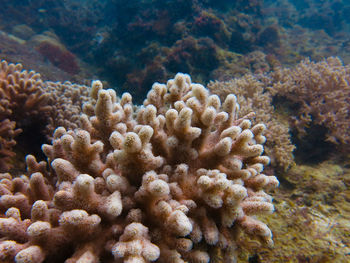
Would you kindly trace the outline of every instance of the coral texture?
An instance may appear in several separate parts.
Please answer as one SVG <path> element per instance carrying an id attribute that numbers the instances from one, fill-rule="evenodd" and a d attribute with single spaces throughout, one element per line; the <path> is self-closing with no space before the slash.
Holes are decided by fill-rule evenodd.
<path id="1" fill-rule="evenodd" d="M 43 89 L 44 84 L 40 77 L 40 74 L 30 71 L 22 70 L 22 64 L 9 64 L 3 60 L 0 65 L 0 118 L 9 117 L 14 120 L 24 119 L 26 117 L 36 115 L 43 115 L 51 109 L 46 103 L 49 95 L 44 92 Z"/>
<path id="2" fill-rule="evenodd" d="M 12 151 L 12 147 L 16 144 L 15 137 L 23 131 L 18 127 L 27 125 L 32 119 L 41 119 L 50 112 L 51 107 L 47 104 L 49 96 L 50 95 L 43 90 L 44 84 L 39 75 L 33 71 L 22 70 L 22 64 L 9 64 L 5 61 L 1 61 L 0 66 L 0 147 L 0 172 L 7 171 L 11 166 L 8 159 L 16 154 Z"/>
<path id="3" fill-rule="evenodd" d="M 295 147 L 291 142 L 288 130 L 288 125 L 283 123 L 278 117 L 272 105 L 272 96 L 266 89 L 266 78 L 262 76 L 247 74 L 240 78 L 236 78 L 229 81 L 223 82 L 217 81 L 209 83 L 208 87 L 211 92 L 219 95 L 221 99 L 232 93 L 237 96 L 237 100 L 240 106 L 240 115 L 243 116 L 251 112 L 255 112 L 255 117 L 252 123 L 264 123 L 267 127 L 265 134 L 267 141 L 265 147 L 265 151 L 271 159 L 273 165 L 286 169 L 294 163 L 294 158 L 292 153 Z"/>
<path id="4" fill-rule="evenodd" d="M 16 123 L 13 121 L 8 120 L 10 119 L 5 119 L 0 121 L 0 171 L 7 171 L 11 166 L 11 159 L 15 154 L 12 150 L 12 146 L 16 145 L 16 141 L 14 139 L 21 131 L 21 129 L 15 129 Z"/>
<path id="5" fill-rule="evenodd" d="M 80 85 L 69 82 L 68 81 L 63 83 L 57 82 L 45 81 L 45 91 L 50 95 L 50 99 L 48 103 L 52 108 L 48 117 L 48 122 L 45 133 L 46 134 L 51 137 L 56 127 L 61 126 L 67 129 L 73 129 L 77 128 L 80 123 L 80 115 L 83 104 L 89 101 L 89 90 L 90 88 L 84 85 Z"/>
<path id="6" fill-rule="evenodd" d="M 272 94 L 283 97 L 295 104 L 298 110 L 297 117 L 293 118 L 293 123 L 301 136 L 306 134 L 305 128 L 311 125 L 319 125 L 328 128 L 327 138 L 330 142 L 343 144 L 345 145 L 350 142 L 350 134 L 349 130 L 350 116 L 350 66 L 344 66 L 340 59 L 335 57 L 330 57 L 325 60 L 317 63 L 305 60 L 300 63 L 293 69 L 281 68 L 270 74 L 272 84 L 270 90 Z"/>
<path id="7" fill-rule="evenodd" d="M 44 135 L 51 137 L 55 128 L 59 126 L 72 129 L 77 128 L 80 120 L 80 113 L 83 103 L 89 100 L 88 92 L 89 87 L 82 85 L 73 84 L 69 82 L 61 83 L 58 82 L 42 81 L 40 74 L 33 71 L 22 70 L 22 65 L 9 63 L 3 60 L 0 65 L 0 172 L 8 171 L 11 167 L 10 159 L 14 156 L 13 147 L 16 143 L 16 136 L 22 133 L 27 133 L 27 136 L 39 136 Z M 32 134 L 36 132 L 41 134 Z M 33 140 L 30 137 L 28 141 Z"/>
<path id="8" fill-rule="evenodd" d="M 242 235 L 265 245 L 273 245 L 270 228 L 254 216 L 273 212 L 272 198 L 265 191 L 276 187 L 278 183 L 276 177 L 263 175 L 263 167 L 269 163 L 269 158 L 263 155 L 264 131 L 266 127 L 262 124 L 252 125 L 248 116 L 237 118 L 239 108 L 234 95 L 228 95 L 222 104 L 217 95 L 210 95 L 208 90 L 200 84 L 191 83 L 190 76 L 179 73 L 165 84 L 155 83 L 141 107 L 135 112 L 130 94 L 125 94 L 118 100 L 114 90 L 104 90 L 100 81 L 93 82 L 91 90 L 91 102 L 85 104 L 81 129 L 67 130 L 62 127 L 56 129 L 52 145 L 43 145 L 43 150 L 48 159 L 49 171 L 45 169 L 46 162 L 38 162 L 30 154 L 26 159 L 28 174 L 16 178 L 8 174 L 1 174 L 0 193 L 0 261 L 33 262 L 90 262 L 208 262 L 218 254 L 227 262 L 235 261 L 237 250 L 245 246 Z"/>

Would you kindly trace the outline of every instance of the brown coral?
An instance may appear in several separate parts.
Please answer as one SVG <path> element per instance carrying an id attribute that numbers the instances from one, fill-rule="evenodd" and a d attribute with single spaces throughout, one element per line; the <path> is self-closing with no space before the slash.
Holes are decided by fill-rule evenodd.
<path id="1" fill-rule="evenodd" d="M 9 64 L 5 61 L 2 61 L 0 65 L 0 114 L 1 118 L 7 117 L 11 116 L 11 120 L 22 120 L 26 117 L 33 115 L 43 115 L 51 109 L 46 103 L 49 95 L 43 91 L 43 82 L 40 78 L 40 74 L 30 71 L 22 70 L 22 64 Z"/>
<path id="2" fill-rule="evenodd" d="M 45 91 L 50 95 L 50 99 L 48 103 L 52 108 L 48 117 L 46 129 L 45 134 L 51 137 L 55 129 L 60 126 L 64 127 L 67 129 L 73 129 L 78 128 L 80 121 L 80 114 L 83 104 L 89 101 L 89 90 L 90 88 L 84 85 L 80 85 L 69 82 L 68 81 L 63 83 L 57 82 L 45 81 Z"/>
<path id="3" fill-rule="evenodd" d="M 9 64 L 5 61 L 1 61 L 0 68 L 0 137 L 1 154 L 0 159 L 0 171 L 7 171 L 11 166 L 9 159 L 15 155 L 12 149 L 12 147 L 16 144 L 15 137 L 23 131 L 20 129 L 32 122 L 36 119 L 38 123 L 46 117 L 51 108 L 47 103 L 50 96 L 43 90 L 44 84 L 39 75 L 33 71 L 22 70 L 22 64 Z"/>
<path id="4" fill-rule="evenodd" d="M 217 81 L 209 83 L 208 87 L 213 93 L 218 94 L 222 99 L 228 94 L 232 93 L 236 94 L 238 103 L 241 106 L 240 111 L 241 117 L 251 112 L 255 112 L 255 117 L 253 123 L 265 123 L 267 127 L 265 134 L 267 141 L 265 146 L 265 150 L 272 160 L 273 165 L 286 169 L 294 163 L 294 158 L 292 153 L 295 147 L 292 145 L 288 131 L 288 126 L 280 121 L 272 105 L 272 95 L 266 91 L 266 82 L 264 78 L 262 79 L 255 75 L 247 74 L 242 77 L 233 79 L 231 81 L 221 82 Z"/>
<path id="5" fill-rule="evenodd" d="M 21 131 L 21 129 L 15 129 L 16 123 L 13 121 L 8 120 L 10 119 L 5 119 L 0 121 L 0 172 L 7 171 L 8 171 L 11 166 L 11 162 L 10 159 L 16 154 L 12 151 L 12 147 L 17 143 L 14 139 Z"/>
<path id="6" fill-rule="evenodd" d="M 298 106 L 297 115 L 292 122 L 294 126 L 302 136 L 306 134 L 306 128 L 311 125 L 318 125 L 326 127 L 329 130 L 326 136 L 328 141 L 345 145 L 350 142 L 350 134 L 349 130 L 350 116 L 350 66 L 344 66 L 340 59 L 335 57 L 329 57 L 323 61 L 315 63 L 309 60 L 305 60 L 300 63 L 293 69 L 281 68 L 271 74 L 271 86 L 270 90 L 272 94 L 283 97 L 290 101 Z"/>
<path id="7" fill-rule="evenodd" d="M 1 151 L 0 160 L 0 171 L 7 171 L 11 167 L 9 159 L 15 155 L 12 149 L 16 142 L 15 137 L 23 131 L 23 141 L 27 141 L 31 147 L 35 147 L 32 143 L 36 137 L 42 137 L 42 135 L 51 136 L 55 128 L 59 126 L 73 129 L 78 127 L 79 121 L 80 110 L 84 102 L 89 101 L 88 92 L 88 87 L 67 82 L 63 83 L 43 82 L 39 74 L 32 71 L 22 70 L 22 64 L 9 64 L 3 60 L 0 65 L 0 125 L 1 123 L 0 140 Z M 40 147 L 42 141 L 35 146 Z M 25 146 L 21 145 L 22 151 Z"/>
<path id="8" fill-rule="evenodd" d="M 160 262 L 207 262 L 219 251 L 226 261 L 234 260 L 238 249 L 245 245 L 238 236 L 243 234 L 264 244 L 272 245 L 272 235 L 270 229 L 262 222 L 256 219 L 255 215 L 273 212 L 272 198 L 264 191 L 278 186 L 277 178 L 262 174 L 263 166 L 269 163 L 269 158 L 262 155 L 265 138 L 262 134 L 265 129 L 263 124 L 252 125 L 248 118 L 238 118 L 238 106 L 235 95 L 230 95 L 222 102 L 201 85 L 192 83 L 188 75 L 178 74 L 166 84 L 154 84 L 142 107 L 135 113 L 130 94 L 124 94 L 119 101 L 113 90 L 104 90 L 100 81 L 93 82 L 91 92 L 92 102 L 85 104 L 81 129 L 66 131 L 63 127 L 56 129 L 52 145 L 44 145 L 43 150 L 48 158 L 50 170 L 46 172 L 44 163 L 37 163 L 32 155 L 27 157 L 28 175 L 14 178 L 9 174 L 1 174 L 0 191 L 1 195 L 0 204 L 0 253 L 2 261 L 31 262 L 41 262 L 45 260 L 52 262 L 122 262 L 147 262 L 156 260 Z"/>

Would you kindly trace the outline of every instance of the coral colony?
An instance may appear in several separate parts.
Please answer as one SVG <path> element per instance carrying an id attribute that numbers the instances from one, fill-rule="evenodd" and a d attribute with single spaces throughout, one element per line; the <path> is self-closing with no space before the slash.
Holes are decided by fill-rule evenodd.
<path id="1" fill-rule="evenodd" d="M 101 81 L 93 81 L 89 97 L 84 98 L 83 112 L 72 111 L 54 132 L 51 143 L 41 146 L 48 162 L 38 162 L 32 154 L 26 156 L 27 174 L 0 173 L 0 262 L 7 262 L 141 262 L 209 262 L 219 257 L 224 262 L 235 262 L 239 249 L 245 246 L 247 239 L 257 241 L 266 246 L 273 245 L 272 234 L 267 225 L 257 219 L 255 215 L 273 213 L 272 197 L 266 193 L 279 185 L 276 177 L 263 174 L 264 166 L 269 163 L 269 157 L 263 154 L 265 124 L 252 124 L 253 113 L 238 117 L 239 106 L 234 95 L 229 95 L 222 101 L 200 84 L 192 83 L 189 75 L 179 73 L 165 84 L 155 83 L 141 106 L 133 105 L 131 94 L 125 93 L 119 99 L 114 90 L 104 90 Z M 21 67 L 3 62 L 0 73 L 1 87 L 1 162 L 3 167 L 11 155 L 15 137 L 22 130 L 16 130 L 12 102 L 19 99 L 31 109 L 45 107 L 43 90 L 52 84 L 40 82 L 37 74 L 21 71 Z M 75 94 L 84 94 L 83 87 L 67 83 L 56 86 L 74 87 Z M 62 110 L 51 106 L 51 112 L 63 118 Z M 67 103 L 66 112 L 71 109 Z"/>

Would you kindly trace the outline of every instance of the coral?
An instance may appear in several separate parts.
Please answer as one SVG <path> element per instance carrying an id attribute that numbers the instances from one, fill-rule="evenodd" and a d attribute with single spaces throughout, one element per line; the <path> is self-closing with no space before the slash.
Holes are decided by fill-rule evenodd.
<path id="1" fill-rule="evenodd" d="M 157 68 L 163 82 L 178 71 L 172 70 L 172 64 L 163 63 L 168 55 L 166 49 L 174 49 L 188 38 L 210 38 L 214 43 L 208 46 L 215 46 L 206 53 L 207 57 L 213 59 L 213 65 L 204 61 L 203 48 L 192 49 L 191 62 L 182 57 L 189 69 L 178 67 L 178 70 L 186 70 L 197 82 L 206 83 L 228 71 L 225 59 L 219 61 L 214 53 L 219 49 L 223 49 L 229 57 L 245 54 L 256 51 L 262 51 L 268 55 L 273 55 L 286 65 L 294 65 L 307 56 L 316 61 L 328 56 L 341 56 L 347 64 L 350 60 L 350 47 L 346 32 L 349 25 L 349 3 L 344 0 L 333 2 L 300 1 L 296 3 L 283 0 L 262 2 L 254 0 L 246 1 L 241 0 L 230 3 L 221 0 L 189 1 L 180 0 L 172 1 L 142 1 L 136 5 L 134 1 L 117 0 L 105 1 L 88 1 L 82 7 L 79 0 L 63 1 L 23 1 L 20 11 L 10 0 L 3 0 L 3 9 L 7 11 L 0 15 L 2 29 L 30 43 L 29 37 L 34 35 L 32 31 L 37 33 L 47 31 L 54 32 L 60 41 L 54 38 L 48 39 L 36 46 L 41 59 L 46 58 L 42 63 L 47 65 L 49 60 L 55 65 L 75 75 L 73 76 L 64 71 L 68 77 L 54 80 L 62 81 L 67 80 L 76 82 L 77 71 L 80 77 L 85 67 L 78 58 L 87 62 L 95 67 L 103 78 L 108 78 L 112 85 L 124 89 L 130 87 L 137 90 L 133 95 L 143 93 L 142 98 L 148 90 L 150 78 Z M 7 52 L 5 59 L 22 63 L 26 66 L 40 72 L 43 76 L 51 71 L 44 67 L 40 69 L 25 63 L 18 52 Z M 160 47 L 148 63 L 141 62 L 139 56 L 143 48 L 155 43 Z M 152 63 L 162 57 L 161 67 Z M 229 66 L 232 70 L 238 73 L 234 64 Z M 266 72 L 268 68 L 266 64 L 260 71 Z M 200 72 L 191 70 L 201 68 Z M 254 65 L 252 72 L 256 73 Z M 239 66 L 239 73 L 243 70 Z M 137 78 L 140 73 L 141 79 Z"/>
<path id="2" fill-rule="evenodd" d="M 294 104 L 297 111 L 296 116 L 292 118 L 292 124 L 298 130 L 299 135 L 303 136 L 307 133 L 306 129 L 312 125 L 319 125 L 327 128 L 328 132 L 325 138 L 332 143 L 345 145 L 350 142 L 349 124 L 350 120 L 350 66 L 344 66 L 340 59 L 335 57 L 330 57 L 320 62 L 310 62 L 310 60 L 304 60 L 295 67 L 291 69 L 285 68 L 281 68 L 270 74 L 271 84 L 270 92 L 274 95 L 285 98 L 290 102 Z"/>
<path id="3" fill-rule="evenodd" d="M 10 157 L 16 156 L 12 149 L 15 144 L 16 144 L 15 137 L 21 133 L 24 126 L 26 126 L 35 119 L 38 121 L 42 120 L 47 115 L 51 108 L 47 103 L 49 95 L 43 91 L 44 84 L 40 78 L 40 75 L 32 71 L 22 70 L 22 64 L 9 64 L 5 61 L 1 61 L 0 68 L 0 144 L 1 148 L 0 163 L 0 172 L 9 171 L 7 170 L 13 166 L 10 163 Z"/>
<path id="4" fill-rule="evenodd" d="M 217 81 L 208 83 L 208 87 L 211 92 L 219 95 L 221 99 L 222 99 L 231 93 L 236 94 L 239 105 L 241 105 L 240 112 L 241 116 L 245 116 L 251 112 L 255 112 L 255 117 L 253 123 L 265 123 L 266 127 L 267 127 L 265 135 L 267 139 L 265 146 L 265 152 L 270 156 L 273 165 L 286 169 L 290 167 L 294 162 L 292 153 L 295 147 L 291 142 L 288 130 L 288 125 L 283 123 L 276 113 L 272 104 L 272 95 L 266 91 L 266 84 L 262 78 L 256 75 L 247 74 L 242 77 L 233 79 L 230 81 L 223 82 Z"/>
<path id="5" fill-rule="evenodd" d="M 46 134 L 52 134 L 55 128 L 59 126 L 72 129 L 77 128 L 81 108 L 83 104 L 89 100 L 88 91 L 89 87 L 82 85 L 73 84 L 67 81 L 63 83 L 48 81 L 42 81 L 40 74 L 30 71 L 22 70 L 22 64 L 9 64 L 3 60 L 0 67 L 0 119 L 8 118 L 16 122 L 21 126 L 25 125 L 37 118 L 46 126 Z"/>
<path id="6" fill-rule="evenodd" d="M 45 91 L 50 94 L 50 99 L 48 103 L 52 108 L 48 117 L 45 133 L 49 136 L 51 136 L 56 128 L 60 126 L 64 127 L 67 129 L 73 129 L 78 128 L 80 121 L 80 114 L 83 104 L 89 101 L 89 87 L 82 85 L 74 84 L 68 81 L 63 83 L 57 82 L 45 81 Z"/>
<path id="7" fill-rule="evenodd" d="M 22 70 L 22 64 L 9 64 L 5 61 L 2 61 L 0 72 L 0 119 L 8 118 L 17 122 L 26 122 L 30 119 L 38 118 L 44 122 L 47 127 L 47 134 L 52 134 L 55 128 L 59 126 L 72 129 L 76 128 L 79 121 L 80 110 L 83 104 L 89 100 L 88 91 L 89 87 L 82 85 L 73 84 L 69 81 L 62 83 L 49 81 L 43 82 L 40 77 L 40 74 L 30 71 Z"/>
<path id="8" fill-rule="evenodd" d="M 49 95 L 44 92 L 43 89 L 44 84 L 40 77 L 40 74 L 30 71 L 22 70 L 22 64 L 9 64 L 5 61 L 1 61 L 0 68 L 0 115 L 1 119 L 11 116 L 11 120 L 22 120 L 30 116 L 37 115 L 43 115 L 48 112 L 51 108 L 46 105 Z"/>
<path id="9" fill-rule="evenodd" d="M 222 104 L 218 96 L 209 94 L 208 90 L 199 84 L 191 83 L 189 75 L 177 74 L 174 79 L 169 80 L 166 85 L 155 83 L 142 106 L 135 111 L 131 95 L 126 93 L 118 100 L 114 90 L 104 90 L 100 81 L 92 83 L 90 102 L 85 103 L 80 129 L 67 130 L 62 127 L 56 129 L 51 145 L 43 145 L 43 150 L 48 160 L 49 170 L 45 169 L 46 162 L 37 162 L 33 156 L 26 156 L 27 174 L 16 178 L 8 174 L 1 174 L 0 193 L 0 253 L 1 261 L 32 262 L 139 262 L 207 262 L 218 253 L 227 261 L 234 261 L 239 250 L 248 246 L 241 237 L 243 236 L 269 246 L 273 244 L 271 230 L 254 216 L 260 214 L 267 214 L 273 211 L 272 198 L 265 192 L 279 185 L 276 177 L 262 174 L 264 166 L 268 164 L 269 158 L 263 155 L 264 131 L 266 127 L 262 124 L 252 125 L 249 116 L 237 118 L 239 108 L 234 95 L 229 95 Z"/>
<path id="10" fill-rule="evenodd" d="M 30 40 L 27 41 L 1 31 L 0 32 L 0 39 L 1 59 L 6 60 L 8 63 L 11 62 L 21 63 L 24 68 L 29 68 L 34 71 L 39 72 L 42 80 L 48 79 L 52 81 L 81 81 L 81 77 L 75 75 L 73 76 L 62 70 L 53 65 L 49 60 L 36 50 L 33 47 Z M 88 74 L 84 71 L 85 76 L 92 75 L 93 74 Z"/>
<path id="11" fill-rule="evenodd" d="M 7 171 L 11 167 L 9 158 L 15 155 L 11 148 L 16 144 L 15 137 L 20 134 L 31 148 L 36 146 L 31 143 L 36 143 L 35 137 L 42 137 L 41 135 L 51 136 L 55 128 L 59 126 L 73 129 L 78 127 L 80 115 L 80 110 L 84 102 L 89 101 L 88 92 L 88 87 L 67 82 L 63 83 L 43 82 L 39 74 L 32 71 L 22 70 L 22 64 L 9 64 L 3 60 L 0 65 L 0 125 L 1 123 L 0 136 L 1 153 L 0 160 L 1 172 Z M 39 148 L 43 142 L 42 138 L 37 143 Z M 21 145 L 22 150 L 25 150 L 25 146 Z"/>
<path id="12" fill-rule="evenodd" d="M 248 55 L 244 57 L 245 63 L 250 69 L 254 74 L 265 73 L 270 71 L 270 66 L 267 59 L 265 54 L 263 52 L 259 51 L 255 51 L 247 54 Z"/>
<path id="13" fill-rule="evenodd" d="M 13 121 L 8 120 L 10 119 L 5 119 L 0 121 L 0 172 L 7 171 L 12 167 L 10 160 L 15 154 L 12 150 L 12 148 L 16 143 L 17 142 L 13 139 L 21 132 L 21 129 L 15 129 L 16 123 Z"/>
<path id="14" fill-rule="evenodd" d="M 217 57 L 220 66 L 211 72 L 210 78 L 220 81 L 229 81 L 235 77 L 240 78 L 247 74 L 261 74 L 269 72 L 272 68 L 277 62 L 271 59 L 271 56 L 267 56 L 267 55 L 260 51 L 256 51 L 250 52 L 244 55 L 245 56 L 235 53 L 226 51 L 222 49 L 217 52 Z"/>

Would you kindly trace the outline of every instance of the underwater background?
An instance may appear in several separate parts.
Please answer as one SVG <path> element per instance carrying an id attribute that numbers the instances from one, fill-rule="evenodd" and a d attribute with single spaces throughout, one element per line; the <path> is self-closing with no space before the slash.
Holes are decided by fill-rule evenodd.
<path id="1" fill-rule="evenodd" d="M 267 126 L 265 150 L 272 162 L 264 171 L 267 175 L 275 175 L 280 183 L 279 187 L 270 191 L 275 209 L 272 214 L 257 216 L 272 230 L 274 247 L 262 247 L 254 240 L 246 240 L 248 249 L 238 255 L 237 262 L 294 262 L 303 263 L 350 262 L 350 37 L 350 1 L 344 0 L 321 1 L 317 0 L 264 0 L 142 0 L 1 0 L 0 13 L 0 60 L 5 60 L 9 63 L 21 63 L 24 69 L 40 72 L 42 81 L 63 82 L 67 81 L 89 86 L 92 80 L 100 79 L 105 88 L 116 89 L 118 96 L 127 91 L 132 95 L 134 103 L 141 104 L 154 82 L 165 83 L 179 72 L 188 73 L 193 81 L 206 86 L 222 99 L 231 93 L 235 93 L 243 115 L 256 112 L 255 122 L 263 122 Z M 48 130 L 52 133 L 56 126 L 47 129 L 43 119 L 36 116 L 32 118 L 17 117 L 12 120 L 21 131 L 11 135 L 15 142 L 4 147 L 8 136 L 0 132 L 0 173 L 22 174 L 26 171 L 24 159 L 27 154 L 35 154 L 38 160 L 45 160 L 40 148 L 43 143 L 51 143 L 52 136 L 47 136 Z M 85 102 L 78 97 L 71 103 L 81 106 Z M 0 113 L 0 121 L 9 118 Z"/>

